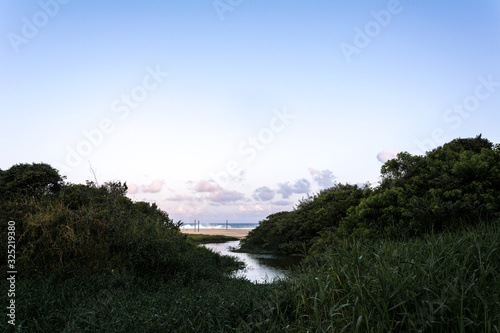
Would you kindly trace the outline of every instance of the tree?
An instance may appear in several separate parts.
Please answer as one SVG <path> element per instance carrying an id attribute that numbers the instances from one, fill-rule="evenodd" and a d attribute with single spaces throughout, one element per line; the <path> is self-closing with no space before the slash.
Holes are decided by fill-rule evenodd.
<path id="1" fill-rule="evenodd" d="M 3 200 L 9 200 L 17 198 L 28 197 L 39 198 L 48 194 L 54 194 L 59 192 L 64 182 L 64 177 L 60 176 L 57 170 L 51 167 L 50 165 L 42 163 L 35 163 L 31 164 L 18 164 L 13 166 L 7 170 L 3 171 L 0 170 L 0 198 Z"/>

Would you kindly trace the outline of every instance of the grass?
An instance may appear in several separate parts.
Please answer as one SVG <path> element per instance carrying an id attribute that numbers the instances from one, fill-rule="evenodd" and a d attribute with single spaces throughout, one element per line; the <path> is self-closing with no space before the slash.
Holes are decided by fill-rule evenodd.
<path id="1" fill-rule="evenodd" d="M 197 244 L 218 243 L 222 243 L 230 241 L 236 241 L 240 239 L 232 236 L 218 235 L 194 234 L 186 234 L 189 240 L 190 239 Z"/>
<path id="2" fill-rule="evenodd" d="M 371 331 L 380 332 L 500 332 L 500 225 L 484 226 L 453 234 L 433 235 L 405 242 L 378 241 L 367 244 L 346 241 L 335 251 L 316 259 L 311 266 L 303 267 L 298 275 L 285 283 L 286 297 L 275 302 L 272 323 L 282 323 L 281 329 L 287 326 L 292 331 L 306 331 L 323 332 L 338 331 L 361 332 Z"/>
<path id="3" fill-rule="evenodd" d="M 17 298 L 17 331 L 25 332 L 213 332 L 237 330 L 255 311 L 259 311 L 259 300 L 268 292 L 269 286 L 257 286 L 245 280 L 224 278 L 217 280 L 202 280 L 186 285 L 181 281 L 171 281 L 164 283 L 157 281 L 135 279 L 125 274 L 115 273 L 89 278 L 75 278 L 61 282 L 54 278 L 21 279 L 17 287 L 19 291 Z M 5 319 L 0 323 L 1 331 L 7 328 Z"/>
<path id="4" fill-rule="evenodd" d="M 37 332 L 49 331 L 72 332 L 94 331 L 107 332 L 147 331 L 184 332 L 418 332 L 500 332 L 500 226 L 496 223 L 452 234 L 432 235 L 404 242 L 390 241 L 378 241 L 363 243 L 346 240 L 336 249 L 313 258 L 289 279 L 256 285 L 241 279 L 229 278 L 223 274 L 212 273 L 194 280 L 180 277 L 165 281 L 132 276 L 126 271 L 113 271 L 102 275 L 61 280 L 55 276 L 29 276 L 25 273 L 19 273 L 16 295 L 18 332 Z M 0 322 L 0 329 L 7 329 L 6 319 Z M 0 286 L 7 291 L 5 281 Z"/>

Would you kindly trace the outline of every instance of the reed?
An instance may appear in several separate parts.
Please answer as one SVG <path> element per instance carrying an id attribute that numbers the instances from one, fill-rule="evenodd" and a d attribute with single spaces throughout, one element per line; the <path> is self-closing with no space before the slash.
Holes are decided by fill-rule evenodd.
<path id="1" fill-rule="evenodd" d="M 271 322 L 282 324 L 281 328 L 296 331 L 333 332 L 337 331 L 360 332 L 372 331 L 387 332 L 498 332 L 500 327 L 500 228 L 498 224 L 482 226 L 452 234 L 431 235 L 403 242 L 391 241 L 375 241 L 367 243 L 346 240 L 336 250 L 318 257 L 305 266 L 288 281 L 283 281 L 288 298 L 275 304 Z"/>

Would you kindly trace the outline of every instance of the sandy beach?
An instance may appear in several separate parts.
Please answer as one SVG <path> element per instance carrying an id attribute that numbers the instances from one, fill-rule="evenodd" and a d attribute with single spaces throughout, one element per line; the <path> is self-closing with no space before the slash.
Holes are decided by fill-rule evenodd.
<path id="1" fill-rule="evenodd" d="M 182 232 L 188 234 L 195 234 L 216 235 L 220 235 L 231 236 L 239 238 L 245 238 L 251 229 L 241 229 L 236 229 L 200 229 L 200 231 L 195 231 L 192 229 L 181 229 Z"/>

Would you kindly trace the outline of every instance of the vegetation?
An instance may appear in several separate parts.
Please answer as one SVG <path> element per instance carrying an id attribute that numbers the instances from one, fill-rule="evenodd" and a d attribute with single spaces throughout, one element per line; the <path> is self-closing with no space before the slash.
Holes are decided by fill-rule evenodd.
<path id="1" fill-rule="evenodd" d="M 2 239 L 7 239 L 7 220 L 16 221 L 16 327 L 1 320 L 0 329 L 10 332 L 79 332 L 88 331 L 111 332 L 369 332 L 500 332 L 500 148 L 479 136 L 472 139 L 457 139 L 422 156 L 401 153 L 382 167 L 382 180 L 378 187 L 338 184 L 300 202 L 293 211 L 273 214 L 259 224 L 242 243 L 244 249 L 285 253 L 309 253 L 302 265 L 287 278 L 260 285 L 226 274 L 241 266 L 234 258 L 222 256 L 196 244 L 206 238 L 200 235 L 186 236 L 180 232 L 181 222 L 174 223 L 166 213 L 153 204 L 132 201 L 125 196 L 127 185 L 112 181 L 100 186 L 90 182 L 84 185 L 66 183 L 56 170 L 45 164 L 21 164 L 0 172 L 0 231 Z M 2 256 L 0 266 L 6 271 L 6 258 Z M 9 289 L 4 278 L 0 285 L 3 291 Z M 7 293 L 2 293 L 1 302 L 7 305 Z"/>
<path id="2" fill-rule="evenodd" d="M 341 242 L 336 250 L 325 253 L 312 260 L 289 280 L 281 281 L 277 286 L 278 294 L 269 300 L 269 316 L 260 331 L 322 332 L 500 332 L 500 224 L 481 225 L 454 233 L 434 234 L 404 241 L 386 240 L 363 241 L 347 240 Z"/>
<path id="3" fill-rule="evenodd" d="M 188 239 L 189 239 L 198 244 L 217 243 L 224 243 L 230 241 L 236 241 L 240 239 L 232 236 L 218 235 L 194 234 L 187 234 Z"/>
<path id="4" fill-rule="evenodd" d="M 318 194 L 301 201 L 294 211 L 276 213 L 268 216 L 266 220 L 260 222 L 258 227 L 250 231 L 246 238 L 241 241 L 241 247 L 242 251 L 283 253 L 288 254 L 295 254 L 300 253 L 312 246 L 321 231 L 339 225 L 340 221 L 345 217 L 349 208 L 358 205 L 364 197 L 368 196 L 371 190 L 367 185 L 362 189 L 356 185 L 338 184 L 333 187 L 322 191 Z"/>
<path id="5" fill-rule="evenodd" d="M 500 332 L 500 224 L 481 225 L 452 234 L 430 235 L 401 242 L 392 240 L 356 241 L 344 241 L 339 248 L 312 259 L 289 279 L 258 286 L 244 280 L 224 277 L 198 280 L 188 284 L 174 280 L 151 283 L 151 279 L 139 279 L 123 270 L 101 275 L 82 278 L 75 277 L 62 281 L 53 275 L 32 277 L 24 276 L 18 282 L 18 332 L 37 332 L 57 331 L 64 332 L 98 331 L 103 332 L 131 332 L 135 331 L 164 332 L 369 332 Z M 0 327 L 8 327 L 3 320 Z"/>
<path id="6" fill-rule="evenodd" d="M 27 272 L 51 272 L 70 277 L 81 274 L 97 274 L 113 270 L 124 270 L 135 276 L 159 276 L 163 279 L 169 279 L 181 274 L 184 278 L 192 280 L 207 275 L 206 266 L 218 266 L 221 262 L 219 256 L 187 242 L 186 237 L 179 230 L 179 224 L 174 223 L 165 212 L 158 209 L 156 205 L 143 202 L 133 202 L 125 196 L 127 186 L 118 182 L 107 183 L 99 187 L 92 183 L 86 185 L 60 184 L 55 192 L 54 181 L 61 182 L 59 177 L 42 177 L 43 173 L 54 174 L 54 170 L 43 164 L 13 166 L 0 176 L 0 184 L 8 188 L 11 200 L 2 205 L 1 214 L 4 219 L 2 234 L 6 240 L 6 222 L 13 219 L 16 223 L 17 242 L 16 265 L 19 270 Z M 25 173 L 37 175 L 48 182 L 41 181 L 27 191 L 24 187 Z M 4 256 L 1 261 L 2 266 L 6 264 Z"/>
<path id="7" fill-rule="evenodd" d="M 398 158 L 386 162 L 382 168 L 382 180 L 380 185 L 373 189 L 367 186 L 360 188 L 354 185 L 339 184 L 303 201 L 292 212 L 281 212 L 269 216 L 242 241 L 242 249 L 294 253 L 306 251 L 320 252 L 346 239 L 408 239 L 435 232 L 454 231 L 466 226 L 470 226 L 482 221 L 490 221 L 498 218 L 500 210 L 500 144 L 495 146 L 488 140 L 479 136 L 472 139 L 456 139 L 421 156 L 414 156 L 405 152 L 398 154 Z"/>

